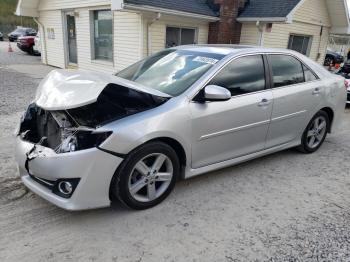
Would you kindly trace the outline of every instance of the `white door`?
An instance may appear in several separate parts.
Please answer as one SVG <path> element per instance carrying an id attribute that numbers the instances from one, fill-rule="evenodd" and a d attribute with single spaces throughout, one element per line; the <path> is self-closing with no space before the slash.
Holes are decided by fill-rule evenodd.
<path id="1" fill-rule="evenodd" d="M 65 14 L 66 22 L 66 38 L 68 50 L 67 49 L 68 60 L 68 64 L 77 64 L 77 49 L 76 30 L 75 17 L 73 13 L 67 13 Z"/>

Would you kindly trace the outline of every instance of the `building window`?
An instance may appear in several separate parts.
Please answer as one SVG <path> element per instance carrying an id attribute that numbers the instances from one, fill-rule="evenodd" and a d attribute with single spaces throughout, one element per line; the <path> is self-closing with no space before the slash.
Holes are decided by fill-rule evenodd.
<path id="1" fill-rule="evenodd" d="M 102 60 L 113 61 L 113 35 L 112 16 L 112 12 L 109 10 L 97 10 L 93 12 L 93 47 L 94 59 L 98 60 Z"/>
<path id="2" fill-rule="evenodd" d="M 294 35 L 290 35 L 289 39 L 288 48 L 289 49 L 294 50 L 307 56 L 309 56 L 312 42 L 312 37 L 310 36 Z"/>
<path id="3" fill-rule="evenodd" d="M 172 47 L 174 46 L 192 44 L 196 44 L 196 29 L 192 28 L 185 28 L 171 27 L 167 27 L 166 30 L 166 48 Z"/>

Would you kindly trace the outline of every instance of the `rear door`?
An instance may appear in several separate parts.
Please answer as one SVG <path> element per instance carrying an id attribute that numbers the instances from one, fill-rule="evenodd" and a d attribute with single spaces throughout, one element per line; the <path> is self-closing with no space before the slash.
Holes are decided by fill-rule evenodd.
<path id="1" fill-rule="evenodd" d="M 301 135 L 311 117 L 315 110 L 321 102 L 320 97 L 324 91 L 322 83 L 318 78 L 315 73 L 294 56 L 286 54 L 270 54 L 268 57 L 270 68 L 272 81 L 272 90 L 274 102 L 270 126 L 265 147 L 269 148 L 291 142 Z"/>
<path id="2" fill-rule="evenodd" d="M 195 102 L 190 102 L 190 108 L 192 116 L 192 167 L 197 168 L 227 160 L 259 151 L 264 149 L 266 137 L 268 130 L 272 109 L 273 100 L 271 90 L 266 88 L 268 85 L 265 69 L 266 65 L 262 55 L 251 55 L 235 59 L 223 68 L 208 84 L 221 86 L 226 88 L 231 92 L 232 98 L 227 101 L 199 103 Z"/>

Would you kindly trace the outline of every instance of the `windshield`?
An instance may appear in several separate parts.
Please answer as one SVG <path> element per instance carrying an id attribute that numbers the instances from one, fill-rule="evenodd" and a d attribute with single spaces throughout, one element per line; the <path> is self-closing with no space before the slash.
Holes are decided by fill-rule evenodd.
<path id="1" fill-rule="evenodd" d="M 121 71 L 116 75 L 122 78 L 136 82 L 148 87 L 152 88 L 173 96 L 176 96 L 182 93 L 186 90 L 197 80 L 220 60 L 225 56 L 220 54 L 209 53 L 185 50 L 167 49 L 149 57 Z"/>
<path id="2" fill-rule="evenodd" d="M 21 28 L 17 29 L 14 31 L 14 33 L 23 34 L 25 33 L 25 29 Z"/>

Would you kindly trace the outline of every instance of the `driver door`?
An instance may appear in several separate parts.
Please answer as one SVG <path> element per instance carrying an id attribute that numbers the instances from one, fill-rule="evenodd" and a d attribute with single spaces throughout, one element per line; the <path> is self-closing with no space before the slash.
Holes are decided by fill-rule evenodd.
<path id="1" fill-rule="evenodd" d="M 211 80 L 209 84 L 224 87 L 230 91 L 232 96 L 230 100 L 213 102 L 208 101 L 203 103 L 195 102 L 190 102 L 190 109 L 192 116 L 192 168 L 197 168 L 220 162 L 256 152 L 264 149 L 272 111 L 273 99 L 272 91 L 267 89 L 266 74 L 265 70 L 266 64 L 262 55 L 251 55 L 235 59 L 227 65 Z"/>

